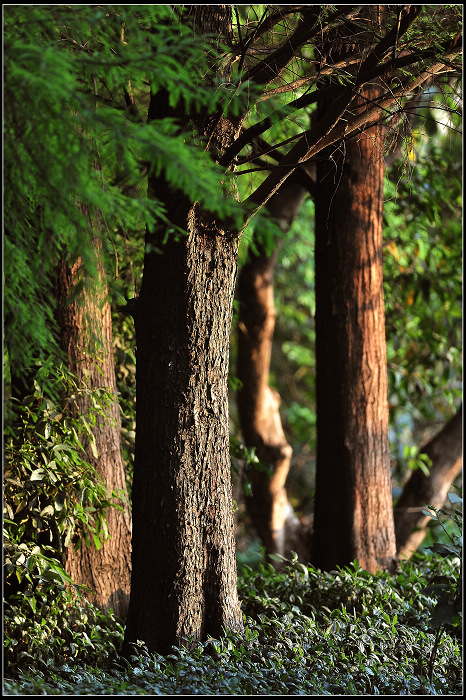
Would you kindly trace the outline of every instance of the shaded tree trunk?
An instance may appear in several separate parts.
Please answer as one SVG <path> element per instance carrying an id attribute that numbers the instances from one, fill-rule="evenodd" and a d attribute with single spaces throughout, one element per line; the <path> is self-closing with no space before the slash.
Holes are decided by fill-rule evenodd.
<path id="1" fill-rule="evenodd" d="M 171 221 L 187 231 L 187 236 L 172 237 L 163 245 L 165 231 L 148 232 L 149 251 L 145 257 L 143 281 L 134 316 L 137 341 L 137 419 L 133 498 L 133 562 L 131 596 L 123 653 L 131 653 L 131 644 L 142 639 L 151 651 L 166 653 L 175 645 L 222 635 L 224 629 L 242 630 L 242 619 L 237 592 L 235 537 L 230 469 L 228 391 L 229 340 L 237 265 L 237 237 L 168 186 L 161 178 L 152 178 L 148 186 L 166 206 Z M 209 135 L 210 152 L 217 157 L 236 135 L 238 127 L 223 117 L 215 121 L 197 122 L 200 133 Z M 195 7 L 194 17 L 204 31 L 209 27 L 225 38 L 230 30 L 230 10 L 225 6 Z M 150 118 L 165 116 L 166 102 L 158 95 L 153 95 L 149 111 Z M 162 254 L 153 253 L 155 247 L 163 250 Z"/>
<path id="2" fill-rule="evenodd" d="M 270 256 L 256 243 L 257 253 L 250 249 L 247 260 L 240 273 L 238 287 L 239 312 L 238 333 L 238 354 L 237 373 L 242 385 L 238 393 L 238 407 L 243 438 L 247 447 L 255 447 L 258 459 L 269 466 L 273 473 L 251 467 L 249 474 L 253 493 L 246 497 L 246 506 L 256 530 L 268 553 L 287 555 L 294 549 L 307 561 L 306 534 L 288 499 L 285 486 L 293 450 L 284 436 L 279 412 L 280 398 L 277 392 L 269 386 L 270 360 L 276 313 L 273 295 L 273 275 L 279 251 L 279 246 Z M 268 212 L 279 222 L 282 232 L 288 230 L 306 194 L 306 189 L 299 184 L 296 177 L 291 176 L 267 203 Z"/>
<path id="3" fill-rule="evenodd" d="M 340 150 L 327 152 L 317 166 L 315 267 L 316 271 L 316 354 L 317 456 L 316 490 L 312 560 L 315 565 L 327 570 L 357 560 L 362 567 L 372 572 L 392 565 L 396 553 L 391 490 L 386 354 L 382 273 L 383 141 L 380 127 L 373 127 L 362 135 L 351 140 Z M 373 86 L 363 93 L 369 99 L 375 97 L 377 88 Z"/>
<path id="4" fill-rule="evenodd" d="M 444 503 L 452 483 L 460 472 L 462 467 L 462 406 L 457 412 L 429 442 L 420 449 L 420 453 L 425 454 L 431 459 L 432 463 L 428 476 L 420 470 L 413 472 L 406 483 L 395 507 L 395 530 L 398 556 L 409 557 L 421 545 L 426 533 L 426 527 L 430 518 L 421 512 L 430 504 L 439 509 Z"/>
<path id="5" fill-rule="evenodd" d="M 104 610 L 112 608 L 121 619 L 126 618 L 129 600 L 130 584 L 131 520 L 121 448 L 121 423 L 119 406 L 116 400 L 106 411 L 105 417 L 99 416 L 93 431 L 97 453 L 95 457 L 88 440 L 83 441 L 87 461 L 94 466 L 99 476 L 108 488 L 109 500 L 123 509 L 108 507 L 105 514 L 109 535 L 98 550 L 93 543 L 86 547 L 83 543 L 76 552 L 71 544 L 64 553 L 64 567 L 75 583 L 82 584 L 93 590 L 94 594 L 85 593 L 88 599 Z M 103 269 L 100 265 L 99 296 L 91 299 L 85 291 L 84 301 L 69 303 L 69 296 L 79 276 L 80 259 L 70 269 L 63 259 L 59 266 L 56 287 L 58 306 L 58 319 L 61 332 L 61 346 L 68 358 L 69 369 L 77 375 L 79 383 L 91 390 L 104 389 L 116 394 L 116 385 L 113 350 L 111 311 L 107 298 L 107 288 Z M 90 404 L 88 399 L 78 398 L 78 411 L 85 416 L 89 414 Z M 121 501 L 111 497 L 112 490 L 121 493 Z M 98 254 L 98 244 L 94 243 Z"/>

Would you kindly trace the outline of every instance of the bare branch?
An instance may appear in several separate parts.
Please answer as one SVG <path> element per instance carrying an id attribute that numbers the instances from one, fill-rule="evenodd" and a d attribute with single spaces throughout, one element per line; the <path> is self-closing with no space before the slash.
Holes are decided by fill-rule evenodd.
<path id="1" fill-rule="evenodd" d="M 388 79 L 391 74 L 395 74 L 397 70 L 406 68 L 420 62 L 430 60 L 442 54 L 444 64 L 450 70 L 457 70 L 458 66 L 450 65 L 445 56 L 451 55 L 453 56 L 462 54 L 462 37 L 457 37 L 446 42 L 438 49 L 425 49 L 410 53 L 405 53 L 394 60 L 392 59 L 365 72 L 360 72 L 358 78 L 359 85 L 378 78 Z M 270 116 L 245 130 L 241 134 L 225 152 L 220 161 L 221 166 L 228 167 L 234 159 L 246 145 L 273 126 L 273 121 Z M 336 95 L 341 89 L 341 85 L 324 88 L 307 93 L 287 104 L 281 111 L 284 116 L 289 113 L 306 107 L 318 101 Z M 281 113 L 277 111 L 277 116 Z"/>
<path id="2" fill-rule="evenodd" d="M 300 140 L 284 157 L 279 164 L 278 168 L 272 172 L 250 196 L 245 202 L 256 205 L 253 213 L 246 222 L 245 227 L 250 219 L 268 200 L 286 179 L 296 166 L 308 160 L 327 147 L 335 143 L 345 140 L 366 125 L 373 124 L 381 117 L 383 112 L 392 107 L 401 99 L 409 94 L 433 76 L 443 71 L 445 67 L 443 63 L 437 63 L 405 84 L 401 84 L 395 91 L 386 94 L 350 120 L 344 117 L 345 112 L 354 95 L 353 90 L 348 90 L 336 100 L 324 117 L 312 128 L 304 133 Z"/>
<path id="3" fill-rule="evenodd" d="M 361 63 L 360 74 L 364 75 L 365 72 L 375 68 L 388 52 L 392 50 L 399 40 L 402 35 L 404 35 L 414 21 L 419 15 L 422 10 L 422 6 L 408 6 L 404 13 L 403 12 L 400 20 L 393 26 L 370 53 L 368 57 Z M 356 81 L 356 85 L 361 84 L 359 76 Z"/>
<path id="4" fill-rule="evenodd" d="M 281 21 L 285 18 L 300 11 L 309 6 L 298 5 L 296 6 L 283 6 L 279 12 L 267 15 L 266 11 L 250 35 L 245 37 L 243 41 L 238 45 L 231 47 L 233 51 L 247 47 L 247 51 L 251 51 L 254 45 L 258 40 L 262 36 L 273 28 L 275 24 Z M 239 23 L 238 25 L 238 33 L 240 33 Z"/>
<path id="5" fill-rule="evenodd" d="M 303 13 L 303 17 L 300 21 L 296 30 L 285 42 L 260 63 L 250 70 L 248 74 L 245 76 L 244 81 L 250 80 L 256 83 L 262 84 L 266 84 L 277 78 L 286 66 L 296 55 L 298 51 L 316 35 L 325 31 L 329 26 L 333 26 L 337 21 L 343 17 L 348 18 L 355 14 L 360 8 L 360 6 L 340 8 L 327 19 L 324 26 L 317 23 L 320 12 L 309 10 Z"/>

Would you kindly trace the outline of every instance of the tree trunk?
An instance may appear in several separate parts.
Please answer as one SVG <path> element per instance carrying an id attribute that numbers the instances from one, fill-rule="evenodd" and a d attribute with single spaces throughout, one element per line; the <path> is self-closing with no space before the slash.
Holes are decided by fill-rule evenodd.
<path id="1" fill-rule="evenodd" d="M 137 419 L 133 498 L 133 562 L 131 596 L 123 654 L 132 653 L 131 644 L 143 639 L 151 652 L 168 653 L 174 645 L 223 635 L 223 629 L 242 630 L 242 619 L 237 592 L 235 536 L 230 468 L 228 392 L 229 340 L 237 265 L 237 238 L 160 179 L 153 178 L 148 186 L 165 204 L 171 221 L 188 232 L 177 239 L 172 235 L 164 245 L 164 230 L 148 232 L 143 281 L 135 312 L 137 347 Z M 204 135 L 209 128 L 209 148 L 216 158 L 237 134 L 237 128 L 224 117 L 213 123 L 198 125 Z M 223 23 L 221 36 L 228 34 L 230 11 L 224 6 L 195 7 L 195 21 L 218 28 Z M 154 94 L 149 111 L 150 117 L 160 116 L 163 100 Z"/>
<path id="2" fill-rule="evenodd" d="M 340 151 L 326 152 L 317 169 L 315 266 L 316 272 L 316 345 L 317 469 L 312 562 L 326 570 L 357 560 L 362 567 L 372 572 L 392 565 L 396 553 L 391 490 L 387 380 L 382 268 L 383 145 L 380 127 L 374 127 L 351 140 Z M 377 88 L 370 88 L 363 93 L 369 100 L 375 96 Z"/>
<path id="3" fill-rule="evenodd" d="M 108 488 L 109 500 L 115 503 L 110 494 L 115 490 L 123 495 L 116 503 L 122 510 L 109 506 L 105 514 L 109 536 L 102 544 L 98 551 L 93 542 L 90 546 L 83 545 L 75 552 L 72 545 L 64 552 L 64 567 L 75 583 L 82 584 L 93 590 L 94 594 L 85 594 L 89 600 L 104 610 L 112 608 L 122 620 L 127 616 L 130 588 L 131 516 L 127 497 L 125 475 L 121 449 L 121 424 L 119 407 L 116 401 L 106 409 L 105 417 L 98 417 L 96 426 L 93 430 L 98 456 L 95 456 L 88 441 L 82 441 L 86 452 L 85 459 L 96 468 L 97 473 Z M 106 389 L 116 395 L 116 387 L 112 335 L 111 308 L 106 300 L 107 292 L 104 272 L 100 264 L 100 277 L 99 298 L 91 298 L 85 293 L 84 302 L 69 302 L 69 295 L 79 275 L 80 260 L 70 269 L 63 259 L 59 266 L 56 286 L 58 305 L 58 319 L 61 330 L 61 347 L 67 354 L 69 368 L 89 390 Z M 89 413 L 89 399 L 79 398 L 78 411 L 85 416 Z M 97 343 L 93 346 L 92 333 L 97 335 Z"/>
<path id="4" fill-rule="evenodd" d="M 252 467 L 249 474 L 253 493 L 246 497 L 246 506 L 258 534 L 268 553 L 287 555 L 294 549 L 307 561 L 306 534 L 288 499 L 285 486 L 293 450 L 284 436 L 279 412 L 280 398 L 277 392 L 269 386 L 270 359 L 276 314 L 273 295 L 273 274 L 279 250 L 278 246 L 270 256 L 258 245 L 258 254 L 250 249 L 247 260 L 241 271 L 238 286 L 239 312 L 238 335 L 238 356 L 237 373 L 242 385 L 238 393 L 238 406 L 243 438 L 247 446 L 256 448 L 257 458 L 271 468 L 272 473 Z M 306 191 L 292 175 L 268 202 L 267 207 L 271 215 L 278 220 L 281 228 L 284 232 L 288 230 L 304 198 Z"/>
<path id="5" fill-rule="evenodd" d="M 426 454 L 432 461 L 428 476 L 420 470 L 413 472 L 405 485 L 395 508 L 395 530 L 398 556 L 409 557 L 421 544 L 425 536 L 427 523 L 430 519 L 421 512 L 430 504 L 439 509 L 444 503 L 452 483 L 460 472 L 462 467 L 462 406 L 458 411 L 434 437 L 420 449 L 420 454 Z"/>

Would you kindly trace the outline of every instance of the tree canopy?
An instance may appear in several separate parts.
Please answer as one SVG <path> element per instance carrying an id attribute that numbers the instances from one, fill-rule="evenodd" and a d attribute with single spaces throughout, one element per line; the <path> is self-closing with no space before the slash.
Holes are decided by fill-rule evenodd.
<path id="1" fill-rule="evenodd" d="M 205 152 L 186 140 L 181 125 L 169 117 L 151 124 L 145 120 L 149 91 L 166 90 L 172 105 L 180 103 L 195 109 L 202 104 L 214 110 L 221 97 L 217 89 L 202 85 L 211 49 L 203 37 L 194 37 L 182 23 L 173 24 L 174 12 L 169 6 L 124 6 L 34 6 L 5 8 L 5 145 L 4 254 L 9 283 L 5 285 L 6 346 L 18 372 L 46 359 L 55 346 L 52 284 L 57 256 L 64 252 L 71 264 L 80 256 L 84 272 L 75 293 L 96 279 L 96 262 L 90 242 L 89 218 L 97 218 L 103 226 L 100 235 L 107 254 L 109 279 L 117 277 L 123 242 L 165 216 L 163 205 L 156 197 L 146 197 L 147 172 L 163 172 L 194 200 L 202 199 L 213 210 L 229 208 L 217 191 L 219 174 Z"/>

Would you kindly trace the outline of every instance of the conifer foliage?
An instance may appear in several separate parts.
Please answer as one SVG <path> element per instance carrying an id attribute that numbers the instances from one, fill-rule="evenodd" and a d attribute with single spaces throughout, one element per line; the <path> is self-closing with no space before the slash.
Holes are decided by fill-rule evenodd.
<path id="1" fill-rule="evenodd" d="M 195 37 L 182 25 L 172 26 L 173 13 L 169 6 L 10 6 L 4 11 L 5 105 L 4 167 L 5 179 L 4 221 L 5 231 L 4 252 L 7 277 L 5 288 L 5 341 L 16 373 L 48 357 L 57 348 L 53 304 L 53 271 L 59 256 L 64 253 L 70 266 L 80 257 L 84 268 L 78 289 L 97 281 L 97 262 L 90 242 L 89 217 L 102 222 L 101 240 L 110 260 L 110 275 L 115 277 L 115 232 L 122 230 L 129 236 L 164 217 L 163 205 L 156 197 L 146 198 L 144 182 L 148 172 L 163 172 L 193 199 L 205 198 L 213 207 L 219 198 L 212 194 L 217 183 L 205 154 L 183 138 L 178 124 L 168 117 L 152 125 L 145 120 L 149 88 L 155 91 L 163 87 L 170 95 L 171 104 L 181 103 L 197 108 L 208 99 L 214 105 L 215 93 L 201 87 L 207 47 L 204 41 Z"/>

